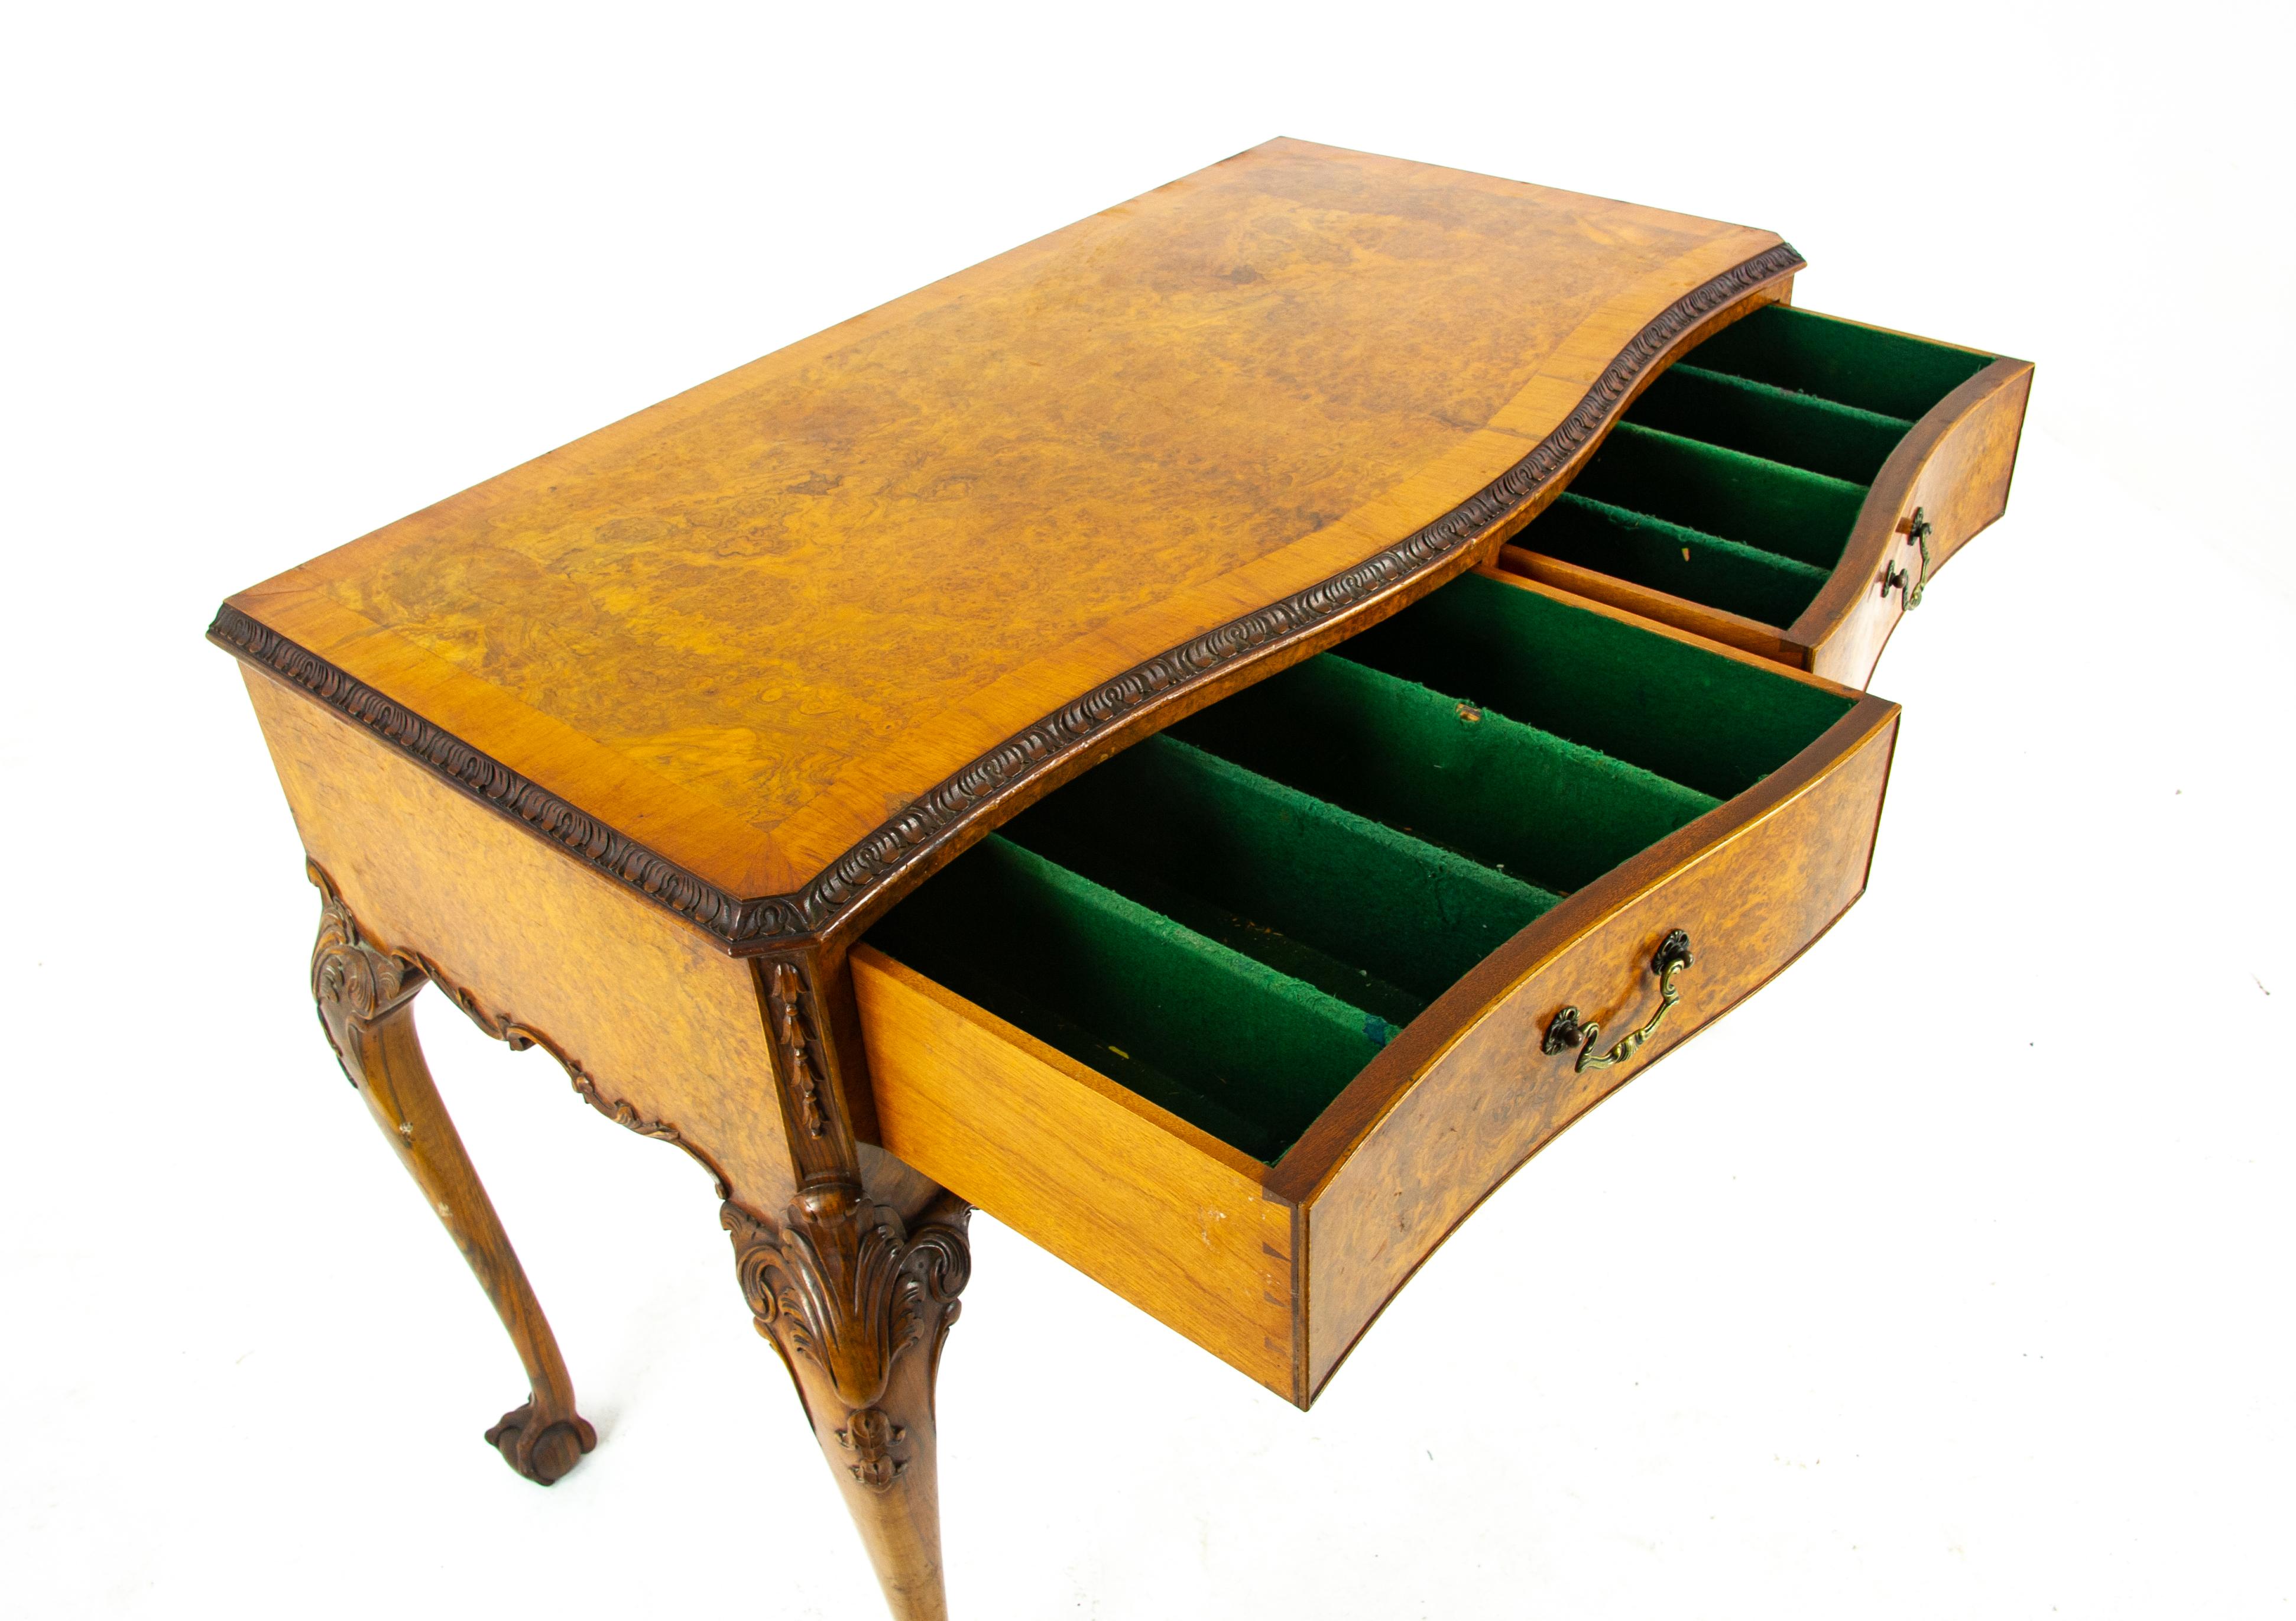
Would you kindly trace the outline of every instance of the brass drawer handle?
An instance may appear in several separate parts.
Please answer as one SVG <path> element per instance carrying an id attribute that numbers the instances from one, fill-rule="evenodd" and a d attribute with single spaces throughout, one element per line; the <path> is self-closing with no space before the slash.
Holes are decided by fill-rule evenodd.
<path id="1" fill-rule="evenodd" d="M 1680 996 L 1675 981 L 1678 971 L 1692 965 L 1693 961 L 1687 933 L 1678 929 L 1669 933 L 1652 959 L 1651 970 L 1660 979 L 1660 1003 L 1645 1025 L 1623 1036 L 1605 1054 L 1595 1052 L 1601 1027 L 1596 1022 L 1581 1023 L 1578 1009 L 1575 1005 L 1564 1007 L 1551 1022 L 1541 1046 L 1546 1055 L 1556 1055 L 1576 1044 L 1579 1049 L 1575 1071 L 1611 1067 L 1630 1059 L 1656 1032 Z"/>
<path id="2" fill-rule="evenodd" d="M 1934 529 L 1922 508 L 1917 507 L 1902 528 L 1909 544 L 1918 544 L 1922 566 L 1918 577 L 1909 577 L 1906 571 L 1893 564 L 1887 564 L 1881 593 L 1885 599 L 1893 587 L 1903 594 L 1903 611 L 1910 611 L 1922 604 L 1931 562 L 1928 541 Z"/>

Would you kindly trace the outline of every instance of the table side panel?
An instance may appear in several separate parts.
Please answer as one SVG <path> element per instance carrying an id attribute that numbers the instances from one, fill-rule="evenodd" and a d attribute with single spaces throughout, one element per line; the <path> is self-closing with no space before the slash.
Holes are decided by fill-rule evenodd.
<path id="1" fill-rule="evenodd" d="M 1244 1158 L 1138 1100 L 1118 1101 L 1121 1089 L 898 962 L 863 946 L 850 959 L 885 1149 L 1286 1399 L 1296 1399 L 1292 1206 L 1267 1197 Z"/>
<path id="2" fill-rule="evenodd" d="M 486 1011 L 542 1034 L 593 1078 L 604 1105 L 626 1101 L 642 1120 L 669 1126 L 716 1164 L 745 1205 L 778 1211 L 794 1191 L 773 1081 L 772 1060 L 750 964 L 728 958 L 705 937 L 456 791 L 406 756 L 305 695 L 249 668 L 242 673 L 308 856 L 328 873 L 378 948 L 421 954 Z"/>
<path id="3" fill-rule="evenodd" d="M 1462 1219 L 1520 1166 L 1602 1099 L 1761 986 L 1818 936 L 1863 891 L 1898 722 L 1890 716 L 1778 806 L 1636 889 L 1628 900 L 1587 923 L 1505 993 L 1480 1019 L 1446 1048 L 1367 1132 L 1302 1212 L 1308 1240 L 1308 1392 L 1316 1392 L 1386 1303 Z M 1681 975 L 1679 1007 L 1635 1058 L 1617 1067 L 1575 1073 L 1571 1053 L 1548 1057 L 1540 1049 L 1549 1020 L 1567 1003 L 1601 1023 L 1603 1048 L 1645 1021 L 1659 1002 L 1649 962 L 1661 938 L 1677 927 L 1688 930 L 1696 962 Z"/>

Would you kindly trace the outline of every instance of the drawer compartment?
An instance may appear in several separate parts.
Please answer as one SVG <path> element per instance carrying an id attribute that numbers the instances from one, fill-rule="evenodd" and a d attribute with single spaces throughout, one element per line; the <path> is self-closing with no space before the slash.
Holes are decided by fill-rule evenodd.
<path id="1" fill-rule="evenodd" d="M 2030 365 L 1774 304 L 1718 332 L 1652 382 L 1565 493 L 1502 554 L 1504 568 L 1855 684 L 1863 684 L 1890 629 L 1948 554 L 2002 512 L 2030 380 Z"/>
<path id="2" fill-rule="evenodd" d="M 1866 493 L 1866 486 L 1689 437 L 1642 425 L 1630 418 L 1623 420 L 1572 486 L 1578 495 L 1632 516 L 1654 518 L 1702 536 L 1726 540 L 1827 573 L 1836 563 Z"/>
<path id="3" fill-rule="evenodd" d="M 1862 888 L 1895 708 L 1494 573 L 1464 577 L 1370 631 L 1196 714 L 1054 793 L 952 864 L 886 915 L 855 954 L 855 980 L 885 1147 L 1292 1399 L 1305 1403 L 1383 1300 L 1473 1202 L 1578 1112 L 1773 973 Z M 1609 1067 L 1541 1051 L 1546 1023 L 1572 1001 L 1608 1050 L 1658 1002 L 1648 958 L 1671 929 L 1687 929 L 1696 961 L 1678 974 L 1680 1000 L 1633 1056 Z M 1498 1111 L 1467 1145 L 1451 1118 L 1389 1126 L 1421 1093 Z M 1428 1157 L 1409 1209 L 1361 1221 L 1398 1158 Z M 1763 873 L 1783 861 L 1800 870 L 1772 886 Z"/>

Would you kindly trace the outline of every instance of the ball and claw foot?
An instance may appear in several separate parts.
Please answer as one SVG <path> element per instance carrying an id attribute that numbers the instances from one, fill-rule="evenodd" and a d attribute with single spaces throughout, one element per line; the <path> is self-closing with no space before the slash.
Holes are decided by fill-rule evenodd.
<path id="1" fill-rule="evenodd" d="M 484 1435 L 487 1441 L 497 1448 L 507 1463 L 519 1474 L 546 1487 L 570 1471 L 585 1454 L 594 1449 L 597 1441 L 594 1427 L 579 1415 L 537 1424 L 531 1400 L 507 1413 Z"/>

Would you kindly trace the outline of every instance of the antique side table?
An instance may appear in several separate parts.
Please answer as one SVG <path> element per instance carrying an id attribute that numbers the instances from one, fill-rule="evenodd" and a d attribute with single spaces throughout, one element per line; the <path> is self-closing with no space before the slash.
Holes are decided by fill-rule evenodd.
<path id="1" fill-rule="evenodd" d="M 423 1066 L 409 1003 L 432 982 L 493 1036 L 549 1052 L 601 1114 L 689 1152 L 716 1178 L 742 1293 L 789 1373 L 897 1616 L 942 1617 L 934 1372 L 969 1273 L 968 1211 L 982 1208 L 1302 1408 L 1409 1274 L 1492 1188 L 1611 1089 L 1759 987 L 1863 889 L 1898 712 L 1860 691 L 1889 633 L 2005 498 L 2030 367 L 1791 307 L 1797 253 L 1768 232 L 1301 143 L 1278 140 L 1056 233 L 727 374 L 228 599 L 209 632 L 242 669 L 323 900 L 310 986 L 340 1065 L 477 1273 L 527 1367 L 529 1396 L 487 1433 L 513 1470 L 546 1486 L 595 1445 L 546 1322 Z"/>

